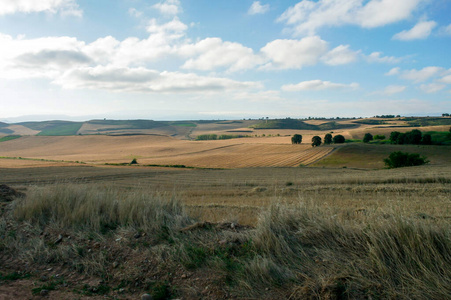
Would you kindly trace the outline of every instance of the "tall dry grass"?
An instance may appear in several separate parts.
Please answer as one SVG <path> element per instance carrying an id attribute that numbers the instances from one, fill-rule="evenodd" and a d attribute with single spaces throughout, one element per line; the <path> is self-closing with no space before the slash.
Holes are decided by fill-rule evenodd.
<path id="1" fill-rule="evenodd" d="M 30 188 L 25 198 L 15 200 L 0 222 L 0 251 L 36 263 L 52 263 L 65 262 L 77 270 L 91 274 L 108 274 L 112 260 L 109 253 L 97 251 L 87 254 L 80 241 L 84 241 L 83 235 L 94 235 L 94 239 L 100 243 L 108 244 L 128 230 L 144 232 L 151 237 L 159 237 L 150 245 L 142 239 L 120 245 L 125 253 L 133 249 L 134 256 L 152 257 L 156 255 L 165 257 L 161 268 L 179 264 L 192 271 L 218 275 L 222 280 L 215 283 L 238 297 L 315 299 L 451 299 L 451 225 L 446 219 L 424 218 L 406 215 L 395 207 L 369 211 L 321 206 L 312 199 L 288 206 L 275 203 L 263 210 L 254 228 L 224 227 L 208 224 L 189 231 L 179 230 L 195 222 L 185 212 L 183 205 L 172 195 L 147 194 L 143 192 L 121 191 L 110 187 L 100 188 L 69 185 L 52 186 Z M 40 238 L 40 231 L 50 227 L 53 231 L 70 230 L 74 237 L 74 242 L 55 245 Z M 129 274 L 143 274 L 139 265 Z"/>

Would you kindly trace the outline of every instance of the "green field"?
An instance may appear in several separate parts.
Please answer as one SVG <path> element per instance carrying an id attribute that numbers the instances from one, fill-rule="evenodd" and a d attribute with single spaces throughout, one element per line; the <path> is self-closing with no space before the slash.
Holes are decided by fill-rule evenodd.
<path id="1" fill-rule="evenodd" d="M 19 135 L 12 135 L 8 136 L 2 137 L 0 139 L 0 142 L 3 142 L 16 139 L 22 137 Z"/>
<path id="2" fill-rule="evenodd" d="M 399 151 L 414 153 L 418 153 L 425 156 L 430 160 L 432 164 L 447 164 L 451 163 L 451 146 L 444 146 L 408 145 L 374 144 L 355 143 L 351 143 L 340 147 L 327 157 L 310 166 L 319 167 L 337 167 L 360 168 L 380 169 L 384 167 L 383 159 L 388 157 L 392 152 Z"/>

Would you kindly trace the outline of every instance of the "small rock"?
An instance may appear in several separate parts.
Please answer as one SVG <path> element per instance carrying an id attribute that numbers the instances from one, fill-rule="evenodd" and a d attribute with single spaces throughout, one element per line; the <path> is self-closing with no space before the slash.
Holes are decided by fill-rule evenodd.
<path id="1" fill-rule="evenodd" d="M 188 276 L 185 274 L 184 273 L 181 277 L 182 279 L 186 279 Z"/>
<path id="2" fill-rule="evenodd" d="M 218 243 L 221 245 L 225 245 L 227 242 L 228 241 L 224 239 L 224 240 L 219 241 Z"/>
<path id="3" fill-rule="evenodd" d="M 117 291 L 122 294 L 123 293 L 125 292 L 125 289 L 123 288 L 121 288 Z"/>
<path id="4" fill-rule="evenodd" d="M 141 237 L 141 234 L 140 233 L 136 233 L 134 236 L 135 239 L 137 239 Z"/>
<path id="5" fill-rule="evenodd" d="M 119 265 L 120 264 L 116 261 L 114 262 L 113 263 L 113 268 L 117 268 Z"/>
<path id="6" fill-rule="evenodd" d="M 47 296 L 49 294 L 49 290 L 43 289 L 40 291 L 40 296 Z"/>
<path id="7" fill-rule="evenodd" d="M 233 223 L 230 224 L 231 229 L 235 229 L 235 224 Z"/>
<path id="8" fill-rule="evenodd" d="M 141 300 L 153 300 L 153 297 L 149 294 L 144 294 L 141 296 Z"/>
<path id="9" fill-rule="evenodd" d="M 60 243 L 61 241 L 62 243 L 63 237 L 60 233 L 60 235 L 58 235 L 58 237 L 56 241 L 54 243 L 55 245 Z"/>

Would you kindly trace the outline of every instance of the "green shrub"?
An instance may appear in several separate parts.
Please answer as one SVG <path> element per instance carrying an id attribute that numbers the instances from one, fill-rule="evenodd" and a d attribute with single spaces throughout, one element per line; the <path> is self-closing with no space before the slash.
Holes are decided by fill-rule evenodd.
<path id="1" fill-rule="evenodd" d="M 376 140 L 385 140 L 386 139 L 385 135 L 375 135 L 374 138 Z"/>
<path id="2" fill-rule="evenodd" d="M 395 168 L 412 166 L 416 166 L 423 165 L 429 162 L 426 157 L 422 156 L 419 155 L 421 154 L 414 153 L 410 153 L 398 151 L 390 154 L 388 158 L 384 159 L 384 161 L 385 165 L 389 168 Z"/>
<path id="3" fill-rule="evenodd" d="M 373 135 L 370 133 L 365 133 L 364 137 L 363 138 L 363 142 L 366 143 L 367 143 L 373 140 Z"/>

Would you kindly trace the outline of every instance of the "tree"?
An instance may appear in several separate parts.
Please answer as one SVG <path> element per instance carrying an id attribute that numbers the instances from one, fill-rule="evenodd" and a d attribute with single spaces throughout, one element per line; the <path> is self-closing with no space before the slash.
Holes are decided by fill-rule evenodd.
<path id="1" fill-rule="evenodd" d="M 422 132 L 416 129 L 406 133 L 406 139 L 405 143 L 408 144 L 415 144 L 417 145 L 421 143 L 422 137 Z"/>
<path id="2" fill-rule="evenodd" d="M 302 142 L 302 135 L 298 134 L 293 134 L 295 135 L 291 138 L 292 144 L 301 144 Z"/>
<path id="3" fill-rule="evenodd" d="M 312 145 L 313 147 L 320 146 L 322 142 L 322 141 L 321 137 L 317 136 L 314 136 L 312 139 Z"/>
<path id="4" fill-rule="evenodd" d="M 392 133 L 391 131 L 390 137 L 390 139 L 389 137 L 391 143 L 393 144 L 397 144 L 398 137 L 401 133 L 397 131 L 393 131 Z"/>
<path id="5" fill-rule="evenodd" d="M 425 134 L 424 136 L 423 134 L 422 140 L 422 144 L 427 145 L 431 145 L 432 143 L 432 138 L 430 134 Z"/>
<path id="6" fill-rule="evenodd" d="M 343 135 L 337 135 L 333 137 L 333 142 L 336 144 L 345 143 L 345 139 Z"/>
<path id="7" fill-rule="evenodd" d="M 388 158 L 384 159 L 384 161 L 385 165 L 389 168 L 394 168 L 412 166 L 416 166 L 425 164 L 429 162 L 426 157 L 422 156 L 419 155 L 421 154 L 414 153 L 410 153 L 398 151 L 390 154 Z"/>
<path id="8" fill-rule="evenodd" d="M 332 142 L 332 135 L 329 133 L 327 133 L 324 138 L 324 144 L 331 144 Z"/>
<path id="9" fill-rule="evenodd" d="M 370 133 L 365 133 L 363 140 L 364 143 L 367 143 L 371 141 L 372 139 L 373 141 L 373 135 Z"/>

